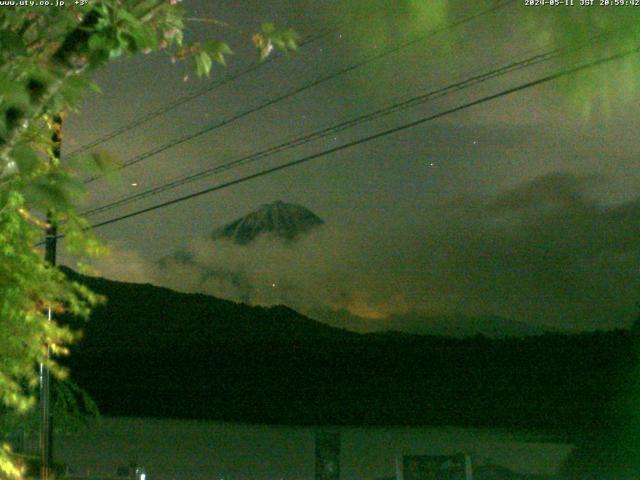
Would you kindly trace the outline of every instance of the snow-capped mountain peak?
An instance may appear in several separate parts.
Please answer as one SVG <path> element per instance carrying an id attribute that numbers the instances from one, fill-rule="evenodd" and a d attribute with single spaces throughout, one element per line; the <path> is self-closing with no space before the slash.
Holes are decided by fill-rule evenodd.
<path id="1" fill-rule="evenodd" d="M 319 226 L 324 224 L 323 220 L 305 207 L 280 201 L 261 205 L 256 211 L 250 213 L 215 230 L 211 236 L 215 240 L 224 238 L 232 240 L 238 244 L 244 245 L 251 242 L 261 235 L 269 233 L 283 240 L 293 240 Z"/>

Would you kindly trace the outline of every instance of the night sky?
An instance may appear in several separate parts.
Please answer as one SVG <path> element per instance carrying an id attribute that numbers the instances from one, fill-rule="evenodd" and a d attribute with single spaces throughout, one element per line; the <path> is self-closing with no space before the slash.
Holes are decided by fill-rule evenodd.
<path id="1" fill-rule="evenodd" d="M 579 330 L 628 326 L 636 316 L 635 302 L 639 300 L 640 210 L 637 130 L 640 108 L 628 68 L 640 59 L 637 55 L 569 78 L 528 89 L 283 171 L 95 230 L 113 248 L 113 256 L 99 263 L 101 275 L 122 280 L 149 282 L 263 304 L 284 303 L 305 312 L 318 308 L 346 309 L 381 326 L 389 315 L 416 311 L 426 314 L 495 314 L 530 323 Z M 519 2 L 409 47 L 124 169 L 120 182 L 95 181 L 89 187 L 90 197 L 82 210 L 263 149 L 289 139 L 559 46 L 542 31 L 534 32 L 527 26 L 525 6 Z M 366 21 L 344 26 L 286 58 L 279 58 L 100 146 L 123 161 L 397 45 L 432 28 L 446 2 L 432 2 L 432 12 L 412 6 L 393 13 L 374 7 Z M 211 79 L 199 81 L 189 69 L 160 54 L 120 60 L 95 77 L 104 93 L 87 99 L 80 114 L 66 120 L 64 154 L 173 101 L 257 62 L 248 34 L 222 29 L 204 22 L 190 22 L 190 39 L 225 38 L 236 51 L 227 68 L 214 66 Z M 572 60 L 539 64 L 252 163 L 90 218 L 95 223 L 354 140 L 526 82 L 574 64 Z M 349 19 L 343 2 L 269 1 L 217 2 L 185 0 L 188 17 L 217 17 L 250 33 L 265 20 L 292 27 L 305 38 Z M 301 204 L 325 220 L 326 227 L 290 246 L 263 240 L 250 247 L 216 245 L 204 239 L 214 228 L 275 200 Z M 250 298 L 221 281 L 199 282 L 190 267 L 160 268 L 157 261 L 179 250 L 191 251 L 206 268 L 241 273 L 252 286 Z M 485 9 L 483 2 L 452 2 L 445 22 Z M 588 55 L 606 54 L 594 46 Z"/>

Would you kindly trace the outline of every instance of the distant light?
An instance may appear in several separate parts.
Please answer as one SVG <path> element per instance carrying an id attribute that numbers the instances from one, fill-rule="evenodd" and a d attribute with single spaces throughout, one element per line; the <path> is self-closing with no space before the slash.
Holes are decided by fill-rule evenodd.
<path id="1" fill-rule="evenodd" d="M 430 167 L 434 167 L 437 165 L 433 162 L 430 162 L 429 165 Z"/>
<path id="2" fill-rule="evenodd" d="M 138 186 L 138 183 L 136 182 L 134 182 L 130 184 L 132 185 L 130 186 L 134 187 Z"/>
<path id="3" fill-rule="evenodd" d="M 276 283 L 272 283 L 272 285 L 270 285 L 274 288 L 278 285 Z"/>
<path id="4" fill-rule="evenodd" d="M 140 467 L 136 467 L 135 470 L 135 474 L 136 480 L 146 480 L 146 474 L 145 469 Z"/>

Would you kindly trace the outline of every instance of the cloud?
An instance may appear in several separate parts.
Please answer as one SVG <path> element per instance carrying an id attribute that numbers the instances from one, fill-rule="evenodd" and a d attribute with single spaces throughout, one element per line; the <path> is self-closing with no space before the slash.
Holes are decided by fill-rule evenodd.
<path id="1" fill-rule="evenodd" d="M 597 178 L 555 173 L 538 178 L 492 197 L 461 201 L 456 208 L 442 212 L 446 222 L 441 231 L 443 235 L 439 243 L 450 242 L 450 254 L 447 259 L 447 269 L 451 277 L 450 284 L 456 284 L 472 304 L 484 306 L 521 319 L 532 320 L 543 317 L 559 324 L 595 326 L 624 311 L 629 312 L 638 293 L 638 268 L 640 264 L 640 238 L 632 233 L 640 228 L 640 198 L 610 207 L 600 204 L 590 194 L 590 189 L 599 183 Z"/>
<path id="2" fill-rule="evenodd" d="M 389 316 L 415 311 L 431 314 L 497 314 L 532 323 L 581 328 L 611 328 L 632 320 L 635 301 L 639 299 L 640 235 L 640 198 L 614 205 L 603 205 L 592 193 L 606 182 L 602 177 L 552 173 L 495 194 L 460 197 L 426 210 L 414 228 L 382 232 L 376 224 L 350 231 L 328 224 L 298 241 L 284 243 L 266 236 L 247 246 L 238 246 L 229 241 L 193 240 L 180 251 L 159 263 L 132 252 L 118 252 L 100 267 L 106 276 L 164 285 L 182 291 L 197 291 L 254 304 L 285 304 L 307 313 L 321 308 L 342 309 L 371 319 L 371 325 L 383 326 Z"/>

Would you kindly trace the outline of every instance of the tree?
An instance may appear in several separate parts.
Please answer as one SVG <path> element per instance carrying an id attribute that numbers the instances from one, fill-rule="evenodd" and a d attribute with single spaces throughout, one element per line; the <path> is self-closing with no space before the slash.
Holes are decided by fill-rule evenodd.
<path id="1" fill-rule="evenodd" d="M 66 249 L 81 259 L 102 253 L 106 250 L 88 230 L 88 223 L 77 214 L 74 204 L 84 191 L 78 176 L 81 172 L 102 173 L 110 169 L 110 162 L 103 155 L 87 154 L 61 162 L 54 154 L 52 136 L 56 127 L 55 116 L 76 108 L 84 94 L 97 88 L 90 76 L 116 57 L 167 49 L 175 60 L 192 61 L 198 76 L 209 75 L 213 60 L 223 64 L 231 50 L 225 42 L 215 40 L 202 44 L 183 43 L 183 10 L 175 0 L 93 0 L 56 8 L 3 7 L 0 11 L 0 332 L 0 409 L 20 414 L 30 409 L 35 402 L 33 393 L 37 385 L 36 365 L 47 364 L 56 378 L 64 378 L 66 372 L 47 353 L 47 344 L 57 355 L 66 354 L 67 345 L 77 337 L 77 333 L 46 318 L 47 309 L 85 317 L 100 299 L 83 286 L 66 278 L 63 273 L 46 263 L 38 246 L 51 221 L 59 226 L 59 234 L 65 236 Z M 296 34 L 290 30 L 280 30 L 267 23 L 252 37 L 262 60 L 275 48 L 289 50 L 296 49 Z M 3 443 L 0 447 L 0 477 L 18 478 L 22 472 L 12 460 L 9 446 Z"/>

